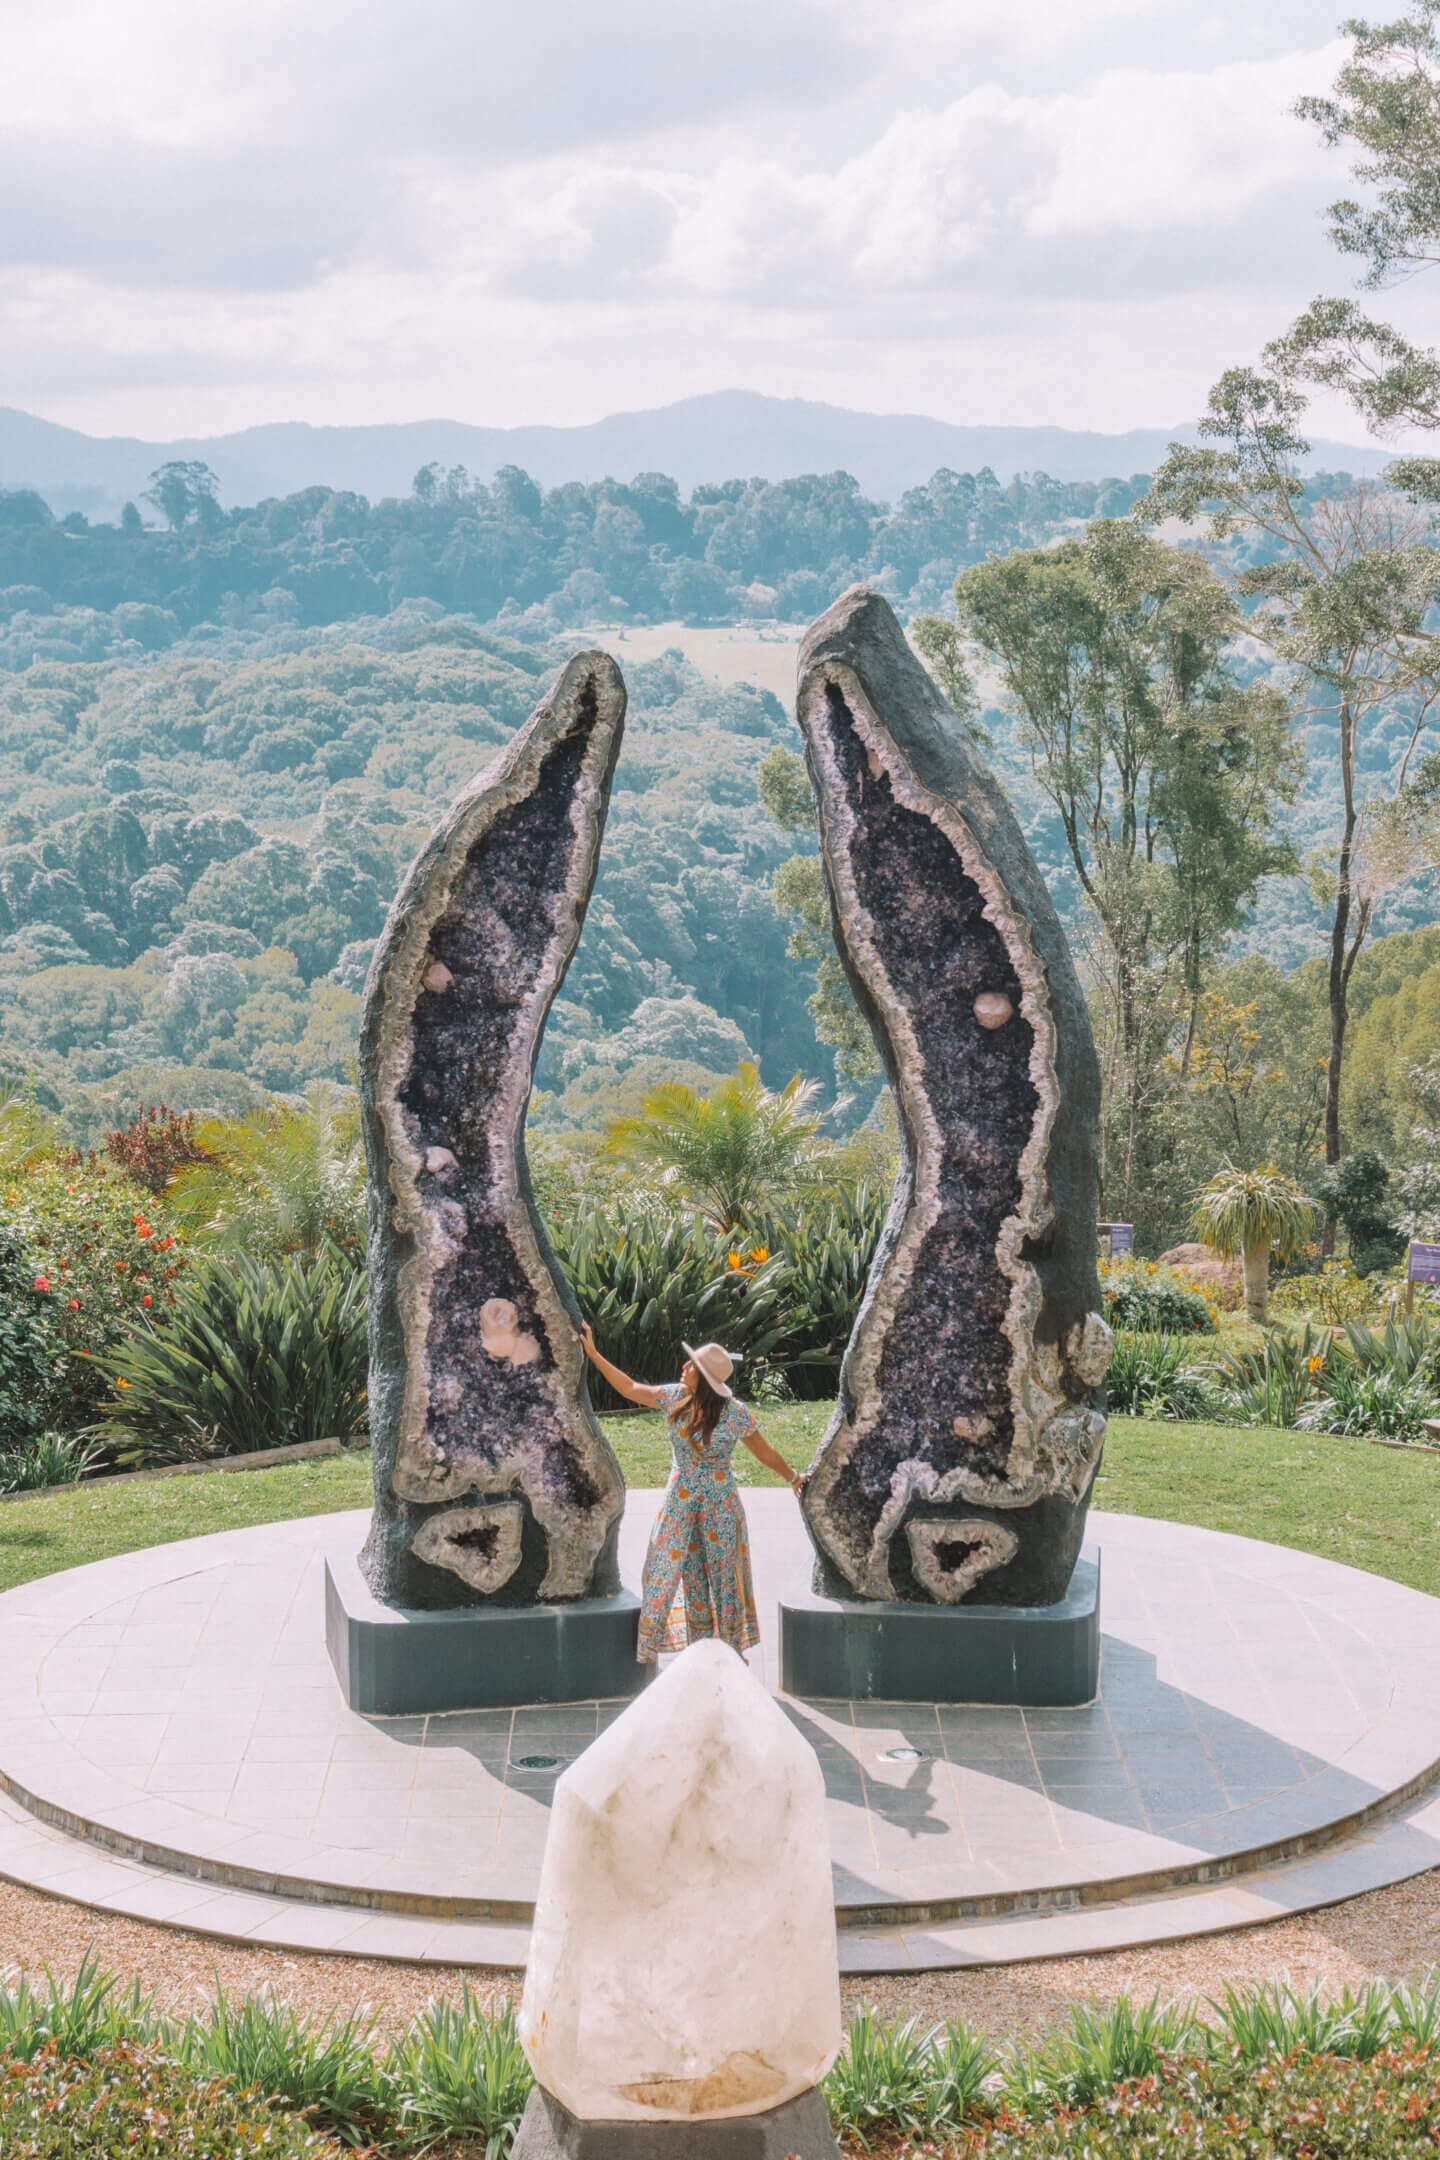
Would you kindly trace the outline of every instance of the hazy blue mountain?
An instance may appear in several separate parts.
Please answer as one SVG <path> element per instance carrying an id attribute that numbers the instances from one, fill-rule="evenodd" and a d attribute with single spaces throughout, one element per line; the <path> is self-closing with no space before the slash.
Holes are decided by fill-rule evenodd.
<path id="1" fill-rule="evenodd" d="M 869 496 L 891 501 L 944 466 L 966 473 L 990 466 L 1003 482 L 1018 472 L 1043 471 L 1060 480 L 1094 480 L 1151 471 L 1172 439 L 1194 440 L 1191 425 L 1108 434 L 1055 427 L 962 426 L 918 415 L 865 413 L 804 400 L 733 390 L 689 398 L 649 411 L 615 414 L 585 426 L 489 428 L 440 419 L 393 425 L 318 427 L 296 422 L 253 427 L 230 435 L 150 442 L 126 437 L 96 437 L 0 406 L 0 487 L 37 487 L 57 510 L 107 516 L 143 491 L 149 472 L 166 459 L 201 459 L 218 474 L 226 504 L 249 503 L 316 485 L 353 489 L 372 498 L 406 493 L 417 470 L 426 464 L 463 465 L 481 481 L 507 463 L 521 466 L 545 487 L 659 470 L 676 478 L 682 490 L 739 475 L 777 480 L 808 472 L 849 471 Z M 1380 447 L 1318 442 L 1317 465 L 1359 474 L 1379 472 L 1393 453 Z"/>

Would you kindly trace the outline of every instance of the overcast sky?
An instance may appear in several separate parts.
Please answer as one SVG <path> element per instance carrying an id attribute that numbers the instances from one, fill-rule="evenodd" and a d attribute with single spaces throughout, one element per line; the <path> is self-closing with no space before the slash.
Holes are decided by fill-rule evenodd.
<path id="1" fill-rule="evenodd" d="M 1250 359 L 1316 291 L 1349 289 L 1320 215 L 1346 171 L 1288 111 L 1297 93 L 1329 84 L 1342 49 L 1324 0 L 699 0 L 0 0 L 0 401 L 98 432 L 170 437 L 279 419 L 573 422 L 732 385 L 966 422 L 1044 422 L 1111 429 L 1189 419 L 1222 366 Z M 1386 301 L 1411 330 L 1440 337 L 1440 277 Z M 1315 415 L 1330 433 L 1359 440 L 1355 421 L 1337 409 Z"/>

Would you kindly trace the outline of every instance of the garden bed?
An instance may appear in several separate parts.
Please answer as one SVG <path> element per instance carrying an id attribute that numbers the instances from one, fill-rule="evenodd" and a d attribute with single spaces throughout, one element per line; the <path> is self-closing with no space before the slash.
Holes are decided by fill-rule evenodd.
<path id="1" fill-rule="evenodd" d="M 1107 2010 L 1076 2004 L 1067 2022 L 1038 2043 L 996 2047 L 966 2024 L 885 2023 L 864 2010 L 853 2021 L 824 2093 L 845 2154 L 980 2159 L 1129 2160 L 1162 2153 L 1180 2160 L 1408 2160 L 1440 2145 L 1440 1999 L 1433 1984 L 1397 1988 L 1375 1982 L 1330 2000 L 1272 1985 L 1226 1993 L 1195 2010 L 1122 1997 Z M 180 2019 L 86 1965 L 71 1985 L 18 1983 L 0 1992 L 0 2148 L 17 2160 L 107 2160 L 121 2150 L 148 2160 L 224 2160 L 251 2151 L 307 2160 L 359 2149 L 404 2160 L 442 2150 L 457 2160 L 506 2160 L 531 2083 L 512 2007 L 489 2010 L 464 1990 L 458 2002 L 439 1999 L 387 2036 L 364 2011 L 313 2023 L 270 1995 L 215 2000 L 206 2010 Z"/>

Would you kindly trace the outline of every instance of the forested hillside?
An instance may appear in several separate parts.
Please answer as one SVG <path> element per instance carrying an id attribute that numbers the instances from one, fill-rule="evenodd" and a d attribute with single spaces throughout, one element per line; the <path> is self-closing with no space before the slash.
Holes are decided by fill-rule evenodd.
<path id="1" fill-rule="evenodd" d="M 453 620 L 431 623 L 423 614 L 356 626 L 343 644 L 313 636 L 300 651 L 35 666 L 0 682 L 0 1058 L 91 1127 L 128 1096 L 160 1090 L 185 1101 L 231 1103 L 347 1073 L 367 956 L 399 876 L 444 805 L 529 712 L 556 659 Z M 631 715 L 600 880 L 581 953 L 547 1039 L 542 1083 L 584 1097 L 602 1068 L 663 1056 L 722 1073 L 751 1053 L 775 1071 L 816 1067 L 819 1056 L 803 1001 L 811 984 L 785 951 L 787 933 L 768 896 L 772 872 L 794 846 L 758 810 L 755 775 L 762 756 L 789 731 L 781 706 L 765 691 L 713 688 L 678 657 L 629 668 Z"/>
<path id="2" fill-rule="evenodd" d="M 27 667 L 33 658 L 89 659 L 163 648 L 200 624 L 233 627 L 317 626 L 381 614 L 417 597 L 540 637 L 583 619 L 730 621 L 751 613 L 806 621 L 856 577 L 870 577 L 909 611 L 942 603 L 958 566 L 1013 547 L 1039 544 L 1093 516 L 1123 514 L 1143 489 L 1143 480 L 1061 483 L 1039 474 L 1001 485 L 992 473 L 940 472 L 889 509 L 865 498 L 849 474 L 812 475 L 776 483 L 739 479 L 682 494 L 664 474 L 541 490 L 522 470 L 506 468 L 487 486 L 460 469 L 422 471 L 410 496 L 371 503 L 359 495 L 322 488 L 232 511 L 221 509 L 205 466 L 170 466 L 155 476 L 145 519 L 133 504 L 118 524 L 90 525 L 79 512 L 57 520 L 38 492 L 0 489 L 0 667 Z"/>
<path id="3" fill-rule="evenodd" d="M 859 575 L 880 584 L 908 618 L 951 615 L 956 574 L 989 562 L 1059 563 L 1076 535 L 1125 531 L 1143 481 L 1072 485 L 941 472 L 890 510 L 866 500 L 846 474 L 680 491 L 661 476 L 542 491 L 517 470 L 479 487 L 462 472 L 422 472 L 410 496 L 376 503 L 326 489 L 227 513 L 202 467 L 157 473 L 148 510 L 93 528 L 20 490 L 0 498 L 0 1080 L 27 1081 L 88 1142 L 148 1098 L 221 1111 L 351 1074 L 367 958 L 398 880 L 441 809 L 521 722 L 587 623 L 807 618 Z M 788 832 L 760 799 L 762 761 L 794 740 L 792 718 L 769 690 L 716 683 L 673 650 L 625 667 L 632 707 L 599 881 L 579 954 L 545 1038 L 534 1121 L 553 1131 L 593 1130 L 656 1078 L 720 1076 L 753 1055 L 772 1084 L 798 1071 L 856 1095 L 851 1120 L 874 1099 L 863 1053 L 853 1061 L 813 884 L 786 866 L 814 852 L 805 816 Z M 1293 698 L 1294 787 L 1273 786 L 1269 810 L 1295 874 L 1263 877 L 1182 998 L 1188 1021 L 1172 1018 L 1170 960 L 1150 972 L 1158 1043 L 1188 1035 L 1172 1107 L 1146 1106 L 1146 1190 L 1169 1222 L 1199 1161 L 1227 1146 L 1301 1161 L 1313 1147 L 1325 886 L 1306 858 L 1329 845 L 1341 786 L 1338 727 L 1323 686 Z M 1354 1130 L 1403 1153 L 1423 1105 L 1409 1074 L 1440 1048 L 1434 876 L 1411 877 L 1382 892 L 1355 982 Z M 1015 701 L 977 647 L 950 686 L 972 709 L 1087 967 L 1093 922 L 1062 816 Z M 1390 787 L 1407 750 L 1412 709 L 1401 702 L 1366 728 L 1358 748 L 1358 791 Z M 1263 532 L 1188 540 L 1232 587 L 1266 557 Z M 1283 676 L 1232 624 L 1223 697 Z M 1307 506 L 1348 485 L 1319 475 L 1303 482 Z M 1282 1059 L 1256 1061 L 1255 1033 L 1286 1045 Z"/>

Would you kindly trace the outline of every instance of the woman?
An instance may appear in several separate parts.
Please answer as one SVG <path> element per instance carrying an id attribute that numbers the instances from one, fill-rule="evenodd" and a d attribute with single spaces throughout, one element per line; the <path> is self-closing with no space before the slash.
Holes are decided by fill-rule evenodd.
<path id="1" fill-rule="evenodd" d="M 648 1548 L 644 1571 L 637 1655 L 641 1663 L 655 1662 L 661 1650 L 678 1650 L 700 1637 L 717 1636 L 741 1654 L 760 1641 L 745 1519 L 730 1460 L 737 1441 L 799 1493 L 803 1481 L 764 1439 L 749 1408 L 735 1397 L 729 1383 L 736 1361 L 718 1344 L 684 1348 L 688 1358 L 679 1383 L 651 1388 L 634 1381 L 599 1354 L 588 1323 L 581 1332 L 587 1354 L 615 1390 L 630 1403 L 666 1411 L 674 1464 Z"/>

